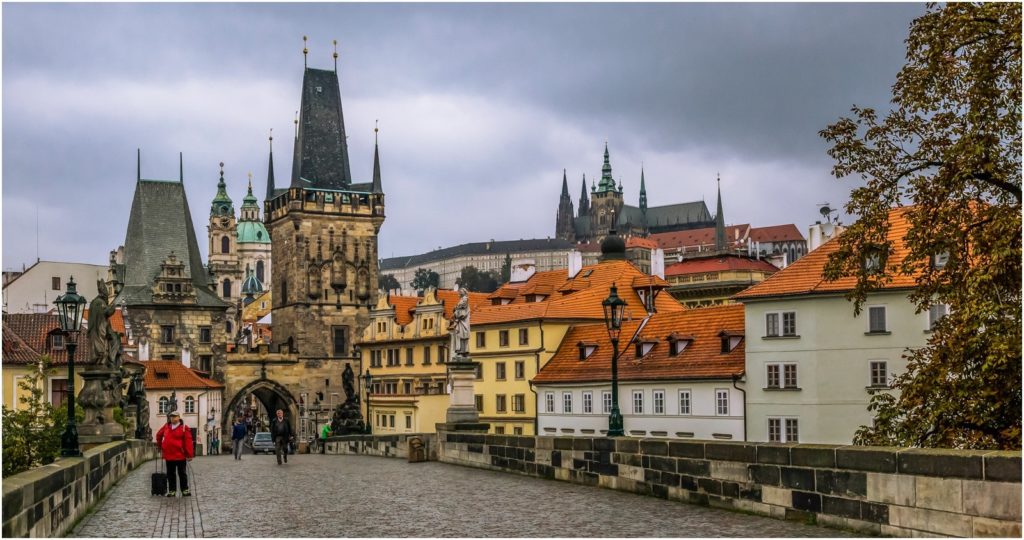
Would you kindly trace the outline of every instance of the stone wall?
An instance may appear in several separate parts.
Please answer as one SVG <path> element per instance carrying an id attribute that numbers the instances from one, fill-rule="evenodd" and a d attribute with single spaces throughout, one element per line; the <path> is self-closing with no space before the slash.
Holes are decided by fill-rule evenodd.
<path id="1" fill-rule="evenodd" d="M 438 461 L 438 446 L 436 434 L 431 433 L 427 434 L 377 435 L 350 435 L 327 438 L 326 454 L 357 454 L 399 458 L 408 459 L 408 443 L 410 438 L 418 438 L 425 444 L 427 460 L 432 461 Z"/>
<path id="2" fill-rule="evenodd" d="M 130 440 L 105 444 L 84 452 L 83 458 L 67 458 L 3 479 L 3 537 L 59 537 L 70 531 L 73 524 L 89 510 L 103 495 L 106 491 L 131 470 L 156 457 L 155 445 L 147 441 Z"/>
<path id="3" fill-rule="evenodd" d="M 1021 536 L 1021 453 L 842 446 L 729 442 L 669 441 L 663 439 L 550 437 L 439 433 L 436 453 L 442 462 L 586 484 L 686 502 L 748 512 L 785 519 L 795 519 L 867 533 L 897 536 Z"/>

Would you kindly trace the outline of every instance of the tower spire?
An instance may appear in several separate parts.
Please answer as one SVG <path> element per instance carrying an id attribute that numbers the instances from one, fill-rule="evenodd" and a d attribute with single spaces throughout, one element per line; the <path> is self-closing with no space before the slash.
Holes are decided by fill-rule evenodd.
<path id="1" fill-rule="evenodd" d="M 304 68 L 308 68 L 307 61 L 308 52 L 307 43 L 307 36 L 303 35 L 303 46 L 304 64 Z"/>
<path id="2" fill-rule="evenodd" d="M 183 153 L 179 151 L 179 183 L 183 183 Z"/>
<path id="3" fill-rule="evenodd" d="M 375 120 L 375 126 L 374 130 L 375 138 L 374 161 L 373 167 L 372 190 L 373 193 L 383 193 L 382 188 L 382 183 L 380 169 L 378 142 L 378 131 L 379 133 L 378 121 Z"/>
<path id="4" fill-rule="evenodd" d="M 337 48 L 337 40 L 333 40 L 334 52 L 333 51 L 334 66 L 334 70 L 336 74 L 337 72 L 337 61 L 338 57 Z"/>
<path id="5" fill-rule="evenodd" d="M 564 197 L 568 198 L 569 196 L 568 190 L 567 183 L 566 169 L 563 169 L 563 183 L 562 187 L 561 196 Z"/>
<path id="6" fill-rule="evenodd" d="M 715 222 L 715 232 L 716 250 L 721 251 L 726 250 L 726 236 L 722 203 L 720 184 L 720 175 L 719 174 L 717 180 L 718 187 L 717 204 Z"/>
<path id="7" fill-rule="evenodd" d="M 267 178 L 267 188 L 265 201 L 269 201 L 272 200 L 274 196 L 275 186 L 272 143 L 273 139 L 272 134 L 272 129 L 271 127 L 269 139 L 269 158 Z"/>
<path id="8" fill-rule="evenodd" d="M 604 152 L 604 159 L 602 169 L 602 175 L 597 187 L 599 192 L 612 191 L 616 191 L 616 184 L 612 174 L 612 169 L 610 163 L 610 158 L 607 141 L 606 140 Z"/>
<path id="9" fill-rule="evenodd" d="M 137 147 L 137 182 L 141 182 L 141 149 Z"/>
<path id="10" fill-rule="evenodd" d="M 579 201 L 578 214 L 580 216 L 589 215 L 589 199 L 586 187 L 586 183 L 585 172 L 582 177 L 581 193 Z"/>
<path id="11" fill-rule="evenodd" d="M 639 206 L 641 210 L 646 211 L 648 204 L 646 189 L 645 184 L 645 179 L 644 170 L 642 164 L 641 171 L 641 182 L 640 189 Z"/>

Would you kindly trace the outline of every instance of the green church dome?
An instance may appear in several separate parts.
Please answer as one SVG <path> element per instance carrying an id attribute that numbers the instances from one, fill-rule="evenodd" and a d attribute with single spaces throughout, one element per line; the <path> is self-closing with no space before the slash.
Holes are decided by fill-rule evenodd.
<path id="1" fill-rule="evenodd" d="M 256 221 L 242 221 L 237 224 L 237 242 L 241 244 L 244 243 L 253 243 L 268 244 L 271 242 L 269 233 L 262 222 Z"/>

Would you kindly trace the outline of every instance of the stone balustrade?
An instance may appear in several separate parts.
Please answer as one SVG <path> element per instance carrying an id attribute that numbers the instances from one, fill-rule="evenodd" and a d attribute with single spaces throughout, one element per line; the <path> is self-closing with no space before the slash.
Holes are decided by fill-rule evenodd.
<path id="1" fill-rule="evenodd" d="M 157 456 L 155 445 L 150 441 L 130 440 L 103 444 L 85 451 L 82 458 L 63 458 L 52 463 L 3 479 L 3 537 L 59 537 L 67 533 L 78 519 L 86 514 L 105 492 L 130 471 Z"/>

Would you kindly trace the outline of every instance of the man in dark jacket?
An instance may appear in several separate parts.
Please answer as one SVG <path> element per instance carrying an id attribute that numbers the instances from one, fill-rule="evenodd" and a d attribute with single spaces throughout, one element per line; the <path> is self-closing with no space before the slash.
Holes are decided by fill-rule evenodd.
<path id="1" fill-rule="evenodd" d="M 247 430 L 246 426 L 243 422 L 241 417 L 238 417 L 232 428 L 232 446 L 235 460 L 240 460 L 241 458 L 243 446 L 243 442 L 246 436 Z"/>
<path id="2" fill-rule="evenodd" d="M 288 444 L 292 437 L 293 432 L 290 423 L 284 416 L 283 410 L 279 409 L 276 412 L 276 416 L 271 422 L 270 431 L 275 443 L 275 447 L 278 465 L 282 465 L 282 455 L 284 463 L 287 463 L 288 449 Z"/>

